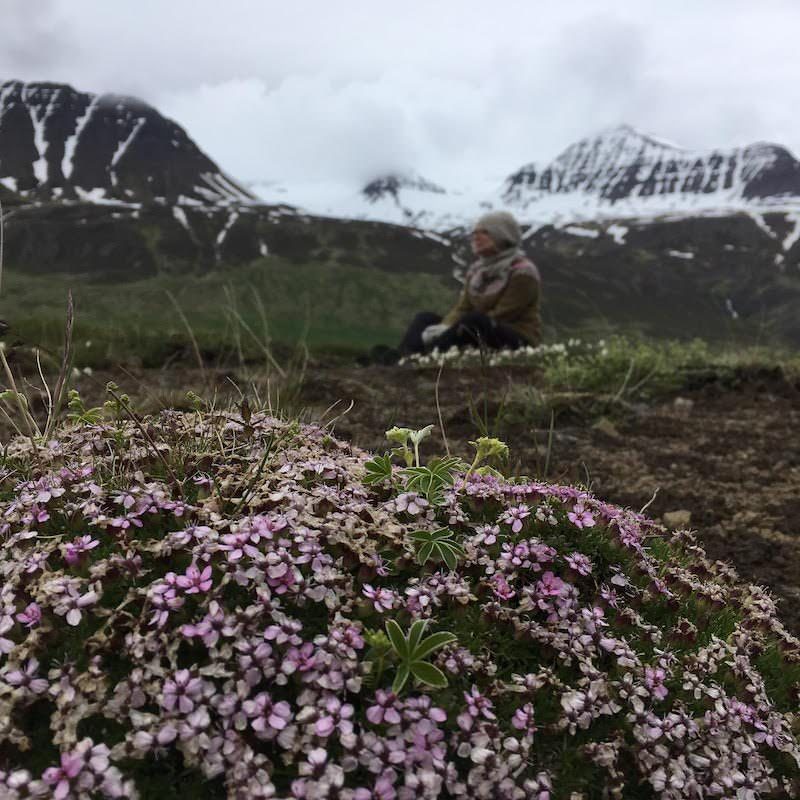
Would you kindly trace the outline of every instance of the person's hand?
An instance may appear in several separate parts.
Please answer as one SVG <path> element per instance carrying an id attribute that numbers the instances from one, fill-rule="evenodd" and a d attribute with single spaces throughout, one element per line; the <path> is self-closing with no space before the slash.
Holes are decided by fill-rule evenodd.
<path id="1" fill-rule="evenodd" d="M 444 324 L 435 324 L 429 326 L 424 329 L 421 335 L 424 344 L 428 346 L 433 343 L 435 339 L 442 335 L 448 328 L 448 326 Z"/>

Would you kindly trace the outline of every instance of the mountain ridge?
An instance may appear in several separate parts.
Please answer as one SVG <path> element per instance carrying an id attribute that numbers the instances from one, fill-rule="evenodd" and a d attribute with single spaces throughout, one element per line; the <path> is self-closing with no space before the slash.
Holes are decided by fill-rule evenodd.
<path id="1" fill-rule="evenodd" d="M 800 210 L 800 163 L 786 147 L 765 141 L 726 150 L 718 148 L 705 151 L 690 150 L 624 124 L 605 129 L 570 145 L 548 163 L 525 163 L 497 186 L 482 192 L 464 192 L 456 198 L 445 187 L 439 186 L 451 205 L 421 194 L 417 185 L 432 182 L 418 177 L 417 184 L 401 181 L 392 186 L 391 198 L 403 217 L 384 220 L 401 223 L 403 218 L 439 230 L 466 224 L 484 208 L 508 208 L 528 225 L 565 224 L 571 222 L 658 217 L 665 215 L 716 215 L 783 210 Z M 391 183 L 389 175 L 371 182 L 362 191 L 369 201 L 361 216 L 371 218 L 371 209 L 379 209 L 387 218 L 387 191 L 381 195 L 373 187 Z"/>
<path id="2" fill-rule="evenodd" d="M 257 199 L 225 174 L 193 141 L 182 127 L 140 99 L 116 94 L 97 94 L 77 91 L 67 84 L 8 80 L 0 83 L 0 184 L 26 201 L 83 200 L 98 202 L 136 203 L 160 200 L 164 202 L 189 204 L 251 202 Z"/>

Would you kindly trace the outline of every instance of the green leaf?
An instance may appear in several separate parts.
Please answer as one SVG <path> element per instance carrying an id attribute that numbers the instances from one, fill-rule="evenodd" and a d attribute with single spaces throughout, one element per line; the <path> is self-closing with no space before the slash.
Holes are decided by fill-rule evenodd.
<path id="1" fill-rule="evenodd" d="M 453 633 L 447 632 L 437 632 L 424 639 L 408 657 L 415 661 L 423 659 L 436 650 L 458 639 Z"/>
<path id="2" fill-rule="evenodd" d="M 421 661 L 411 662 L 410 669 L 413 675 L 421 682 L 435 688 L 443 688 L 447 686 L 448 682 L 446 677 L 439 668 L 427 662 Z"/>
<path id="3" fill-rule="evenodd" d="M 410 534 L 411 538 L 416 541 L 423 542 L 429 542 L 432 537 L 432 533 L 425 531 L 415 531 Z"/>
<path id="4" fill-rule="evenodd" d="M 401 628 L 395 620 L 388 620 L 385 624 L 385 629 L 393 648 L 402 660 L 408 660 L 409 653 L 406 639 Z"/>
<path id="5" fill-rule="evenodd" d="M 447 567 L 452 571 L 455 570 L 458 563 L 458 556 L 451 547 L 444 543 L 440 543 L 437 549 L 438 549 L 442 559 Z"/>
<path id="6" fill-rule="evenodd" d="M 435 549 L 438 551 L 434 542 L 428 542 L 421 547 L 417 555 L 417 560 L 420 565 L 424 565 L 429 560 Z"/>
<path id="7" fill-rule="evenodd" d="M 408 652 L 409 658 L 413 657 L 413 653 L 418 645 L 428 623 L 428 619 L 422 619 L 414 622 L 411 627 L 407 639 Z"/>
<path id="8" fill-rule="evenodd" d="M 408 664 L 404 662 L 399 666 L 394 680 L 392 686 L 392 690 L 395 694 L 399 694 L 407 681 L 409 676 L 410 669 Z"/>
<path id="9" fill-rule="evenodd" d="M 392 472 L 391 456 L 387 454 L 383 456 L 378 456 L 365 463 L 366 474 L 363 481 L 366 485 L 374 485 L 385 480 L 391 480 Z"/>

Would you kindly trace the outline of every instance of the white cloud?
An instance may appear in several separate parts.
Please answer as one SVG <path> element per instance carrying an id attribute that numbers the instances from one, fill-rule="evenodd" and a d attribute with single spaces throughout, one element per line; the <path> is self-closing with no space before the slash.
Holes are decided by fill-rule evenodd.
<path id="1" fill-rule="evenodd" d="M 500 0 L 492 6 L 473 0 L 384 2 L 303 0 L 293 3 L 247 0 L 126 0 L 110 3 L 105 0 L 6 0 L 0 72 L 7 77 L 70 82 L 82 89 L 137 94 L 177 120 L 223 168 L 240 180 L 353 186 L 387 169 L 411 169 L 450 186 L 494 175 L 498 180 L 527 161 L 550 159 L 574 139 L 624 121 L 693 148 L 725 147 L 757 140 L 775 140 L 800 152 L 800 127 L 792 103 L 800 80 L 800 62 L 794 41 L 800 22 L 800 4 L 790 0 L 754 4 L 738 0 L 660 3 L 576 0 L 555 7 L 522 1 Z"/>

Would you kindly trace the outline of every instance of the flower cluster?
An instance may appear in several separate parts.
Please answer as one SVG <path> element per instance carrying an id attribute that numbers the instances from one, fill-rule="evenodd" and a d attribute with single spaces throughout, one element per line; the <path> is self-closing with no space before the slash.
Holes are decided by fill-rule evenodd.
<path id="1" fill-rule="evenodd" d="M 164 413 L 141 422 L 85 422 L 62 428 L 43 446 L 17 439 L 8 446 L 0 486 L 0 798 L 161 798 L 180 791 L 189 796 L 294 800 L 423 800 L 442 797 L 528 799 L 651 796 L 662 798 L 799 796 L 800 755 L 794 711 L 800 672 L 800 644 L 783 627 L 765 590 L 741 584 L 729 567 L 709 561 L 689 533 L 669 534 L 642 515 L 610 505 L 575 487 L 502 479 L 496 471 L 464 470 L 436 496 L 398 488 L 400 480 L 364 485 L 366 455 L 317 427 L 289 423 L 261 413 Z M 418 554 L 420 529 L 449 529 L 455 567 Z"/>
<path id="2" fill-rule="evenodd" d="M 462 368 L 477 366 L 484 364 L 490 366 L 532 366 L 568 358 L 580 353 L 595 352 L 602 355 L 605 353 L 605 342 L 601 339 L 595 344 L 583 342 L 578 339 L 572 338 L 566 341 L 551 344 L 529 345 L 512 350 L 504 349 L 486 352 L 474 347 L 453 347 L 445 351 L 434 349 L 428 353 L 407 355 L 399 363 L 420 368 L 437 367 L 443 364 L 453 367 Z"/>

